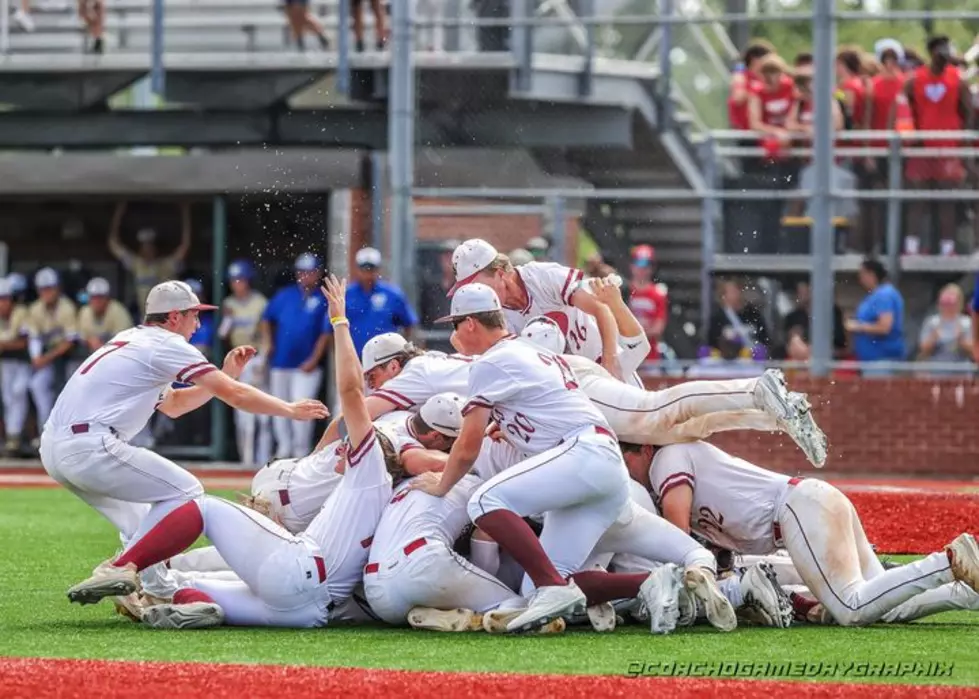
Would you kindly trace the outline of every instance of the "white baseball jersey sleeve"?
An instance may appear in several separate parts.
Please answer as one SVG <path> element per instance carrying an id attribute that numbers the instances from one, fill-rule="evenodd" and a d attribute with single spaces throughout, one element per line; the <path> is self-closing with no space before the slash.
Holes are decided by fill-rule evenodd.
<path id="1" fill-rule="evenodd" d="M 94 423 L 115 429 L 123 440 L 128 440 L 142 430 L 162 399 L 163 393 L 171 383 L 191 383 L 217 368 L 182 337 L 157 326 L 138 326 L 119 334 L 97 351 L 72 375 L 57 400 L 47 425 L 55 429 L 64 429 L 76 424 Z"/>
<path id="2" fill-rule="evenodd" d="M 412 449 L 423 448 L 412 428 L 410 422 L 414 416 L 413 412 L 399 410 L 386 414 L 374 422 L 375 426 L 386 428 L 386 433 L 394 439 L 392 445 L 399 456 Z"/>
<path id="3" fill-rule="evenodd" d="M 469 369 L 474 358 L 457 354 L 450 355 L 432 351 L 408 361 L 399 375 L 390 380 L 372 394 L 386 400 L 402 410 L 416 410 L 431 397 L 442 392 L 454 392 L 460 395 L 467 395 Z"/>
<path id="4" fill-rule="evenodd" d="M 688 485 L 693 489 L 690 529 L 716 545 L 741 553 L 766 554 L 775 550 L 773 526 L 780 507 L 788 493 L 789 477 L 763 469 L 731 455 L 708 443 L 695 442 L 668 446 L 657 450 L 650 468 L 650 480 L 654 499 L 659 506 L 664 495 L 677 486 Z"/>
<path id="5" fill-rule="evenodd" d="M 510 337 L 502 340 L 473 362 L 470 372 L 468 398 L 463 415 L 478 407 L 491 408 L 493 420 L 497 422 L 510 443 L 525 454 L 536 454 L 550 449 L 587 428 L 601 427 L 611 431 L 604 417 L 578 387 L 577 379 L 565 360 L 559 355 L 550 354 L 529 342 L 516 337 Z"/>

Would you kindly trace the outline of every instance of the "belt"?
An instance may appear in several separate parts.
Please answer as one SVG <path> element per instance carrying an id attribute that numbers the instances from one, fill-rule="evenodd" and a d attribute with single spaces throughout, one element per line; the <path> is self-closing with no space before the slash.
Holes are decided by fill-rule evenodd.
<path id="1" fill-rule="evenodd" d="M 95 432 L 101 429 L 109 432 L 114 435 L 118 434 L 116 430 L 111 427 L 107 427 L 93 423 L 77 423 L 79 424 L 74 424 L 69 427 L 71 434 L 76 435 L 86 434 L 90 432 Z"/>
<path id="2" fill-rule="evenodd" d="M 773 537 L 776 547 L 781 547 L 783 544 L 780 525 L 776 519 L 773 523 Z M 791 477 L 787 484 L 790 487 L 794 487 L 805 479 L 801 477 Z"/>
<path id="3" fill-rule="evenodd" d="M 276 492 L 280 501 L 281 506 L 285 507 L 290 504 L 291 500 L 288 489 L 283 489 Z"/>
<path id="4" fill-rule="evenodd" d="M 424 546 L 429 542 L 423 537 L 411 542 L 402 549 L 405 556 L 409 556 L 414 552 Z M 369 574 L 377 573 L 379 571 L 380 567 L 379 563 L 370 563 L 365 566 L 364 573 Z"/>
<path id="5" fill-rule="evenodd" d="M 322 583 L 326 581 L 326 571 L 325 562 L 323 558 L 319 556 L 314 556 L 313 559 L 316 566 L 317 572 L 319 579 L 319 583 Z"/>
<path id="6" fill-rule="evenodd" d="M 614 440 L 618 440 L 616 436 L 610 429 L 596 425 L 593 428 L 596 434 L 609 437 Z M 562 439 L 560 443 L 564 443 L 568 439 Z"/>

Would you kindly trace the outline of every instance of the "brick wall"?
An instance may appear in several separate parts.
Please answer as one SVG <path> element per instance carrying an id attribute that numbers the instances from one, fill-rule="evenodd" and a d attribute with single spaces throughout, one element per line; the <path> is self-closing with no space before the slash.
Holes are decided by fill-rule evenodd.
<path id="1" fill-rule="evenodd" d="M 808 393 L 817 422 L 827 434 L 830 449 L 825 471 L 858 475 L 913 475 L 979 477 L 979 443 L 976 430 L 976 419 L 979 414 L 979 385 L 968 380 L 904 378 L 882 379 L 862 379 L 854 377 L 824 379 L 789 375 L 791 389 Z M 791 440 L 783 435 L 744 431 L 718 435 L 710 441 L 738 456 L 759 465 L 788 473 L 815 472 Z M 650 389 L 672 385 L 676 380 L 651 379 L 646 383 Z"/>

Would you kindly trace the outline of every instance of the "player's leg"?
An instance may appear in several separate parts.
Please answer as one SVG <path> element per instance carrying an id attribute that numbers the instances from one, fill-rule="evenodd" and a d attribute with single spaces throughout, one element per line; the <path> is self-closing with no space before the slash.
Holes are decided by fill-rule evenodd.
<path id="1" fill-rule="evenodd" d="M 862 576 L 867 554 L 858 549 L 858 543 L 869 548 L 865 538 L 860 543 L 858 533 L 862 533 L 857 514 L 851 503 L 839 490 L 821 481 L 806 479 L 792 489 L 779 515 L 778 521 L 785 545 L 800 575 L 811 592 L 839 624 L 847 626 L 873 623 L 887 612 L 924 591 L 949 583 L 954 580 L 948 556 L 944 553 L 936 553 L 907 565 L 885 571 L 868 580 Z"/>
<path id="2" fill-rule="evenodd" d="M 276 444 L 275 451 L 276 458 L 289 458 L 293 452 L 292 437 L 292 422 L 289 418 L 273 417 L 272 422 Z M 269 388 L 271 394 L 285 401 L 291 401 L 290 392 L 292 370 L 274 368 L 269 370 Z"/>
<path id="3" fill-rule="evenodd" d="M 167 566 L 171 571 L 188 572 L 220 572 L 232 570 L 215 546 L 207 546 L 190 550 L 172 557 L 167 562 Z"/>
<path id="4" fill-rule="evenodd" d="M 713 413 L 681 422 L 660 430 L 650 436 L 651 442 L 660 445 L 704 440 L 717 433 L 738 430 L 750 430 L 770 432 L 776 432 L 780 429 L 774 417 L 760 410 L 745 410 Z"/>
<path id="5" fill-rule="evenodd" d="M 0 392 L 2 396 L 5 431 L 8 445 L 11 449 L 19 448 L 21 438 L 28 413 L 28 389 L 30 381 L 30 366 L 27 362 L 16 360 L 2 360 L 0 364 Z"/>
<path id="6" fill-rule="evenodd" d="M 46 423 L 54 404 L 55 398 L 54 382 L 55 378 L 55 367 L 51 364 L 34 371 L 29 382 L 30 393 L 37 412 L 38 425 L 42 426 Z"/>
<path id="7" fill-rule="evenodd" d="M 951 583 L 929 590 L 915 596 L 890 611 L 881 617 L 880 621 L 891 623 L 904 623 L 947 611 L 979 611 L 979 594 L 965 585 Z"/>
<path id="8" fill-rule="evenodd" d="M 309 372 L 295 371 L 292 376 L 292 400 L 296 400 L 316 398 L 319 393 L 322 377 L 322 369 L 316 369 Z M 312 450 L 312 440 L 314 421 L 297 421 L 292 421 L 292 433 L 293 437 L 292 454 L 293 458 L 299 458 L 307 455 Z"/>

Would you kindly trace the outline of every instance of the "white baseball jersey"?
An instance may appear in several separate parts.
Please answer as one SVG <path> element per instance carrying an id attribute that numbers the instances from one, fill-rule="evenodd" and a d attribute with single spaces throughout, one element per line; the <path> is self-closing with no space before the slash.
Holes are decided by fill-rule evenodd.
<path id="1" fill-rule="evenodd" d="M 470 522 L 467 510 L 468 501 L 481 482 L 474 474 L 467 474 L 443 497 L 435 497 L 418 490 L 410 490 L 410 481 L 403 482 L 394 493 L 383 513 L 372 542 L 369 561 L 385 561 L 393 557 L 408 544 L 420 538 L 441 541 L 450 549 Z"/>
<path id="2" fill-rule="evenodd" d="M 122 440 L 129 440 L 143 429 L 162 399 L 164 392 L 172 382 L 191 383 L 217 368 L 181 336 L 157 326 L 138 326 L 118 334 L 98 350 L 72 375 L 57 400 L 45 428 L 64 429 L 76 424 L 91 423 L 114 428 Z"/>
<path id="3" fill-rule="evenodd" d="M 717 545 L 739 553 L 764 554 L 775 551 L 774 526 L 779 510 L 789 491 L 789 477 L 758 467 L 704 442 L 672 445 L 659 449 L 653 458 L 649 473 L 653 496 L 659 506 L 668 490 L 681 485 L 689 485 L 693 490 L 690 527 L 692 531 Z"/>
<path id="4" fill-rule="evenodd" d="M 323 449 L 296 460 L 291 473 L 287 476 L 283 489 L 287 491 L 288 502 L 282 504 L 289 504 L 298 517 L 311 521 L 328 497 L 335 491 L 343 476 L 336 471 L 340 455 L 342 442 L 339 440 L 325 446 Z"/>
<path id="5" fill-rule="evenodd" d="M 465 396 L 468 390 L 469 369 L 474 358 L 457 354 L 448 354 L 432 351 L 408 361 L 399 375 L 390 380 L 372 394 L 384 399 L 403 410 L 416 410 L 431 397 L 442 392 L 453 392 Z"/>
<path id="6" fill-rule="evenodd" d="M 410 422 L 414 416 L 412 412 L 400 410 L 386 414 L 374 421 L 374 425 L 385 429 L 385 433 L 393 438 L 393 446 L 399 457 L 408 450 L 423 448 L 412 428 Z"/>
<path id="7" fill-rule="evenodd" d="M 537 454 L 557 446 L 564 440 L 588 428 L 600 427 L 611 431 L 605 418 L 579 388 L 575 375 L 564 359 L 518 337 L 508 337 L 499 341 L 484 354 L 473 361 L 469 376 L 468 400 L 463 412 L 464 416 L 474 408 L 483 407 L 492 409 L 492 417 L 512 444 L 524 453 Z"/>

